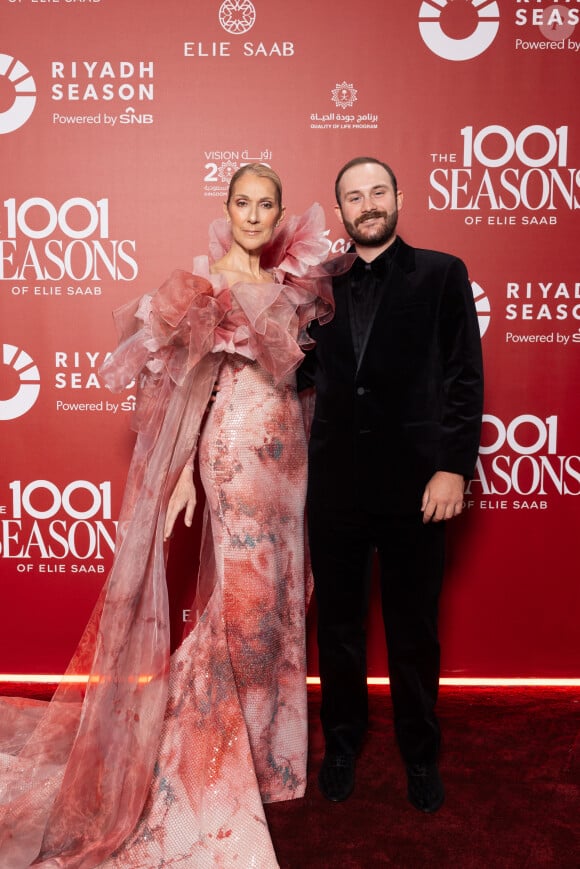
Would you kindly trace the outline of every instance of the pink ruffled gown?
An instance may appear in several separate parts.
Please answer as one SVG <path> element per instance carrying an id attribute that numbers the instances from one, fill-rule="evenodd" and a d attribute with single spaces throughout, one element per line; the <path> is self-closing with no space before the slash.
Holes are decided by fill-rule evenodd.
<path id="1" fill-rule="evenodd" d="M 306 459 L 304 426 L 293 373 L 303 356 L 300 346 L 308 321 L 331 316 L 330 275 L 342 266 L 322 263 L 328 251 L 321 208 L 314 206 L 301 218 L 290 219 L 272 244 L 265 263 L 276 277 L 271 284 L 225 286 L 221 277 L 210 275 L 208 257 L 196 258 L 193 273 L 175 272 L 158 292 L 119 312 L 123 341 L 102 372 L 110 388 L 120 388 L 141 372 L 136 425 L 139 432 L 120 518 L 114 566 L 67 674 L 91 673 L 86 689 L 64 681 L 49 704 L 7 699 L 0 710 L 0 861 L 1 869 L 127 867 L 277 867 L 261 803 L 302 796 L 305 787 L 307 743 L 304 606 L 305 574 L 303 535 Z M 206 498 L 196 618 L 189 634 L 170 658 L 163 524 L 167 502 L 181 469 L 196 451 Z M 229 245 L 224 224 L 213 224 L 210 252 L 216 260 Z M 213 386 L 218 382 L 217 399 L 203 419 Z"/>

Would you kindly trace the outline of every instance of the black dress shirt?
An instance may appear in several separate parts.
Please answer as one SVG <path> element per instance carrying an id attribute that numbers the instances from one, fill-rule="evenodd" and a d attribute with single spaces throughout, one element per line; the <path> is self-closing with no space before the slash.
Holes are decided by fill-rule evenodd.
<path id="1" fill-rule="evenodd" d="M 399 239 L 395 239 L 394 243 L 373 260 L 367 263 L 358 256 L 354 262 L 349 273 L 349 294 L 348 298 L 352 335 L 356 359 L 360 360 L 375 311 L 386 292 L 391 275 L 393 256 Z"/>

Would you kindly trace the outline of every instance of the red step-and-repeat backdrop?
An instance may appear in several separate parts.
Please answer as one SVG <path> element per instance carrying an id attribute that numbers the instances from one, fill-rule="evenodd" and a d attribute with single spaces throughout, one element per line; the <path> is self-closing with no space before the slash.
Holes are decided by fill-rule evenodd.
<path id="1" fill-rule="evenodd" d="M 129 427 L 135 391 L 114 395 L 102 388 L 97 369 L 116 343 L 111 310 L 158 285 L 174 267 L 191 268 L 193 254 L 206 252 L 208 222 L 221 214 L 228 179 L 245 162 L 262 161 L 276 168 L 284 180 L 286 205 L 291 213 L 322 202 L 335 252 L 347 244 L 333 210 L 333 179 L 342 163 L 358 154 L 373 155 L 392 163 L 405 196 L 400 233 L 411 244 L 454 252 L 467 262 L 480 319 L 486 370 L 486 406 L 480 457 L 463 516 L 450 527 L 449 571 L 442 606 L 443 670 L 453 676 L 580 676 L 578 549 L 580 474 L 580 280 L 578 254 L 580 191 L 580 124 L 577 101 L 580 37 L 579 0 L 368 0 L 363 4 L 320 0 L 0 0 L 0 638 L 0 673 L 62 673 L 112 562 L 117 516 L 133 440 Z M 187 617 L 186 592 L 195 568 L 196 529 L 178 543 L 170 576 L 177 621 Z M 370 625 L 370 673 L 380 675 L 387 667 L 375 606 Z M 311 624 L 311 673 L 317 670 Z"/>

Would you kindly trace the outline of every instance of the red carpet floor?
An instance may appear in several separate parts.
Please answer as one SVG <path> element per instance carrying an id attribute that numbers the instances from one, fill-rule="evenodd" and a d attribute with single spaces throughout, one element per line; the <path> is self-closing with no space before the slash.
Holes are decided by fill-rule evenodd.
<path id="1" fill-rule="evenodd" d="M 323 753 L 323 742 L 318 717 L 320 701 L 319 689 L 309 691 L 310 727 L 310 758 L 308 787 L 305 799 L 266 806 L 266 813 L 281 869 L 373 869 L 379 867 L 406 869 L 580 869 L 580 692 L 576 689 L 527 688 L 523 689 L 475 689 L 442 687 L 438 709 L 443 732 L 443 744 L 440 767 L 447 794 L 443 807 L 434 815 L 422 815 L 407 803 L 405 774 L 394 741 L 388 689 L 372 689 L 370 697 L 370 731 L 357 765 L 357 783 L 353 796 L 343 804 L 329 804 L 317 790 L 316 777 Z M 0 686 L 0 693 L 14 693 L 14 686 Z M 38 688 L 30 687 L 29 696 L 38 696 Z M 25 686 L 18 686 L 17 694 L 26 695 Z"/>
<path id="2" fill-rule="evenodd" d="M 315 782 L 324 747 L 318 719 L 319 690 L 310 690 L 310 767 L 307 793 L 305 799 L 265 807 L 281 869 L 373 869 L 377 867 L 456 869 L 535 869 L 580 867 L 580 691 L 560 688 L 490 689 L 442 688 L 438 708 L 443 732 L 443 746 L 440 766 L 447 794 L 443 807 L 434 815 L 422 815 L 407 803 L 405 773 L 395 746 L 388 689 L 374 689 L 370 697 L 371 727 L 357 767 L 357 781 L 354 795 L 343 804 L 331 804 L 320 795 Z"/>

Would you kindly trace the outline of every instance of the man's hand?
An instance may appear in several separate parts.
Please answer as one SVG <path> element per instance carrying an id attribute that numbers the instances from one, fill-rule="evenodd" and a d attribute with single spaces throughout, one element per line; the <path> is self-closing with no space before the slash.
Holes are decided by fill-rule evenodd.
<path id="1" fill-rule="evenodd" d="M 193 471 L 191 467 L 185 466 L 182 471 L 170 498 L 167 511 L 164 529 L 164 540 L 166 541 L 171 537 L 176 519 L 180 512 L 185 508 L 184 522 L 187 527 L 191 527 L 196 503 L 196 494 L 193 482 Z"/>
<path id="2" fill-rule="evenodd" d="M 461 513 L 463 508 L 464 484 L 464 479 L 462 475 L 438 470 L 429 481 L 424 491 L 421 508 L 423 515 L 423 523 L 432 521 L 436 522 L 453 518 Z"/>

